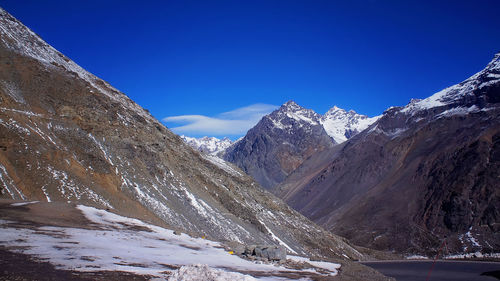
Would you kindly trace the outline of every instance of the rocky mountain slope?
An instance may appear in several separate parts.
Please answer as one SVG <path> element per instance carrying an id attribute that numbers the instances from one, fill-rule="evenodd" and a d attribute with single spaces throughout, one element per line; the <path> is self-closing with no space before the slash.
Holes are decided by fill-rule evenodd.
<path id="1" fill-rule="evenodd" d="M 223 152 L 234 143 L 227 137 L 220 139 L 213 137 L 208 137 L 206 136 L 201 138 L 197 138 L 189 137 L 182 135 L 181 138 L 189 145 L 193 148 L 203 153 L 213 155 L 215 156 Z"/>
<path id="2" fill-rule="evenodd" d="M 429 254 L 435 253 L 445 237 L 450 253 L 486 253 L 500 252 L 500 148 L 500 53 L 484 69 L 461 83 L 443 90 L 424 100 L 412 100 L 407 106 L 389 108 L 381 118 L 367 129 L 341 145 L 321 156 L 312 157 L 274 191 L 297 210 L 326 228 L 345 236 L 360 245 L 410 254 L 414 253 Z"/>
<path id="3" fill-rule="evenodd" d="M 270 189 L 280 183 L 309 157 L 314 154 L 330 148 L 345 141 L 363 130 L 378 119 L 378 117 L 369 118 L 358 114 L 352 110 L 348 112 L 335 106 L 323 115 L 318 114 L 312 110 L 304 108 L 292 101 L 284 104 L 277 110 L 262 118 L 260 122 L 249 131 L 244 138 L 237 143 L 227 148 L 223 155 L 224 159 L 235 164 L 255 179 L 266 189 Z"/>
<path id="4" fill-rule="evenodd" d="M 282 181 L 307 158 L 317 152 L 333 146 L 333 141 L 327 134 L 319 122 L 320 115 L 309 109 L 302 108 L 293 101 L 289 101 L 270 114 L 263 117 L 256 126 L 249 130 L 245 137 L 236 144 L 228 149 L 223 156 L 225 160 L 233 163 L 251 176 L 265 188 L 269 189 Z"/>
<path id="5" fill-rule="evenodd" d="M 25 200 L 72 202 L 110 210 L 116 213 L 186 232 L 199 237 L 203 236 L 218 241 L 234 241 L 245 244 L 282 244 L 292 253 L 342 258 L 363 259 L 362 255 L 342 239 L 325 231 L 261 188 L 250 177 L 218 158 L 196 152 L 133 101 L 104 81 L 86 71 L 49 45 L 5 11 L 0 8 L 0 197 Z"/>

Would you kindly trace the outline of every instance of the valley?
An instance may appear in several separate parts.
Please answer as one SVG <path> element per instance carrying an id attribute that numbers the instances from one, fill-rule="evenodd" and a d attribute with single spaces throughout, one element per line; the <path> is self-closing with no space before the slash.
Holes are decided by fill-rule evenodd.
<path id="1" fill-rule="evenodd" d="M 239 139 L 176 135 L 148 111 L 107 82 L 91 73 L 57 50 L 4 9 L 0 8 L 0 252 L 1 280 L 392 280 L 411 273 L 415 266 L 428 267 L 428 262 L 405 261 L 395 266 L 396 260 L 443 258 L 499 261 L 500 257 L 500 77 L 500 52 L 480 71 L 463 81 L 422 99 L 413 99 L 404 106 L 393 106 L 376 116 L 371 117 L 333 106 L 322 115 L 291 100 L 262 118 Z M 452 272 L 460 272 L 459 263 L 440 262 L 440 268 L 453 264 Z M 447 276 L 447 270 L 437 271 Z"/>

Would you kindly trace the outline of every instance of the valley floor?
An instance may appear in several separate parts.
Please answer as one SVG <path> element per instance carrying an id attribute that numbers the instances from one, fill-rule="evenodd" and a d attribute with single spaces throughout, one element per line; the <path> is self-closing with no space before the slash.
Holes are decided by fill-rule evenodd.
<path id="1" fill-rule="evenodd" d="M 222 244 L 215 242 L 178 233 L 133 219 L 120 216 L 107 211 L 80 205 L 60 203 L 22 202 L 2 200 L 0 206 L 0 280 L 155 280 L 189 280 L 182 278 L 197 276 L 201 280 L 278 280 L 282 279 L 345 280 L 363 280 L 358 274 L 369 274 L 378 280 L 387 280 L 375 271 L 371 272 L 346 263 L 345 271 L 338 275 L 339 270 L 345 270 L 340 264 L 323 262 L 313 262 L 304 258 L 288 256 L 286 262 L 281 264 L 250 261 L 231 254 Z"/>

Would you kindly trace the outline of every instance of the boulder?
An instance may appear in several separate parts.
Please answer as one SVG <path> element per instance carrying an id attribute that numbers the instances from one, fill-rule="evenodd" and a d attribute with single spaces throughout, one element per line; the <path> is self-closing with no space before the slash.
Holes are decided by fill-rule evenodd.
<path id="1" fill-rule="evenodd" d="M 244 253 L 247 257 L 254 257 L 258 259 L 264 259 L 272 261 L 282 261 L 286 260 L 286 251 L 285 247 L 281 246 L 269 245 L 251 245 L 246 247 Z"/>

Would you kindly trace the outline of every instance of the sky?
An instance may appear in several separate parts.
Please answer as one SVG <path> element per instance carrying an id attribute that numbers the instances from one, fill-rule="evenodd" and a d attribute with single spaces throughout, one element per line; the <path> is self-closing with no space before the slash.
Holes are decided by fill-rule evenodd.
<path id="1" fill-rule="evenodd" d="M 262 117 L 290 99 L 323 115 L 333 105 L 370 116 L 380 115 L 388 107 L 405 105 L 413 98 L 425 98 L 442 89 L 462 81 L 482 69 L 500 49 L 500 0 L 457 1 L 400 1 L 378 0 L 324 1 L 314 0 L 194 1 L 190 0 L 166 1 L 87 0 L 77 1 L 0 0 L 0 6 L 20 20 L 50 44 L 80 65 L 126 94 L 177 133 L 195 137 L 208 136 L 239 138 Z"/>

